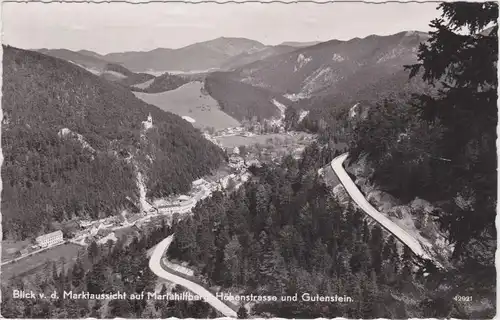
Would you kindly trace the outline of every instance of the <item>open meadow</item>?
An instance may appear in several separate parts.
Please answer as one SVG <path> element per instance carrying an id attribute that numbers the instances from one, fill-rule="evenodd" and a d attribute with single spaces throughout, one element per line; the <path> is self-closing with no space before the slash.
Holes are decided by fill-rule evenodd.
<path id="1" fill-rule="evenodd" d="M 209 95 L 202 92 L 203 82 L 194 81 L 186 84 L 174 90 L 151 94 L 139 92 L 133 92 L 137 97 L 145 102 L 156 106 L 165 111 L 169 111 L 182 117 L 188 117 L 188 120 L 194 120 L 194 122 L 190 121 L 194 127 L 202 129 L 208 127 L 212 127 L 217 130 L 240 125 L 238 121 L 220 110 L 218 103 Z"/>

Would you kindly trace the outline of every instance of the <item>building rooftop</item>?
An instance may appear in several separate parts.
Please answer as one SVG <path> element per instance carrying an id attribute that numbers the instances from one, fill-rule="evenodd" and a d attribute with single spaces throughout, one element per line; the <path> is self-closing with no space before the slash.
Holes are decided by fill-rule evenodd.
<path id="1" fill-rule="evenodd" d="M 39 236 L 36 238 L 37 242 L 40 238 L 40 240 L 44 239 L 48 237 L 57 236 L 59 235 L 62 236 L 62 231 L 60 230 L 58 230 L 56 231 Z"/>
<path id="2" fill-rule="evenodd" d="M 183 201 L 191 200 L 189 199 L 191 198 L 185 195 L 180 195 L 178 198 L 178 200 Z"/>

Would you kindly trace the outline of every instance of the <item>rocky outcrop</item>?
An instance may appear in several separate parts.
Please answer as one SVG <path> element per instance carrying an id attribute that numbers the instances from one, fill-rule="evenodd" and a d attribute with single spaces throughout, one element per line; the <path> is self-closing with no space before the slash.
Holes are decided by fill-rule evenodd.
<path id="1" fill-rule="evenodd" d="M 360 177 L 355 180 L 355 183 L 359 188 L 363 194 L 368 194 L 373 191 L 374 191 L 375 188 L 374 185 L 369 182 L 367 178 L 364 178 Z"/>
<path id="2" fill-rule="evenodd" d="M 414 213 L 420 214 L 421 216 L 418 221 L 419 221 L 421 228 L 426 228 L 430 220 L 430 215 L 435 211 L 440 209 L 436 207 L 429 202 L 425 200 L 419 198 L 415 198 L 409 205 Z"/>
<path id="3" fill-rule="evenodd" d="M 351 163 L 346 170 L 356 177 L 355 183 L 371 205 L 390 219 L 403 228 L 432 253 L 433 256 L 440 257 L 439 260 L 446 261 L 451 254 L 453 247 L 446 239 L 446 235 L 442 234 L 437 225 L 432 219 L 431 214 L 440 208 L 433 205 L 429 202 L 420 198 L 416 198 L 411 202 L 403 204 L 398 199 L 386 192 L 379 190 L 378 186 L 370 182 L 371 177 L 374 169 L 370 169 L 365 157 L 363 157 L 355 163 Z M 464 198 L 457 197 L 456 201 L 463 205 L 469 204 Z M 339 199 L 345 190 L 339 188 L 338 193 Z"/>
<path id="4" fill-rule="evenodd" d="M 400 205 L 399 201 L 393 196 L 383 191 L 378 190 L 374 190 L 372 191 L 366 195 L 366 198 L 370 204 L 372 204 L 378 211 L 383 212 L 388 212 L 391 208 L 395 206 Z"/>
<path id="5" fill-rule="evenodd" d="M 368 165 L 368 161 L 366 157 L 367 156 L 361 156 L 360 158 L 355 161 L 357 162 L 350 163 L 348 167 L 346 169 L 347 172 L 353 175 L 357 178 L 362 178 L 367 179 L 363 181 L 367 182 L 370 179 L 373 174 L 374 170 Z"/>
<path id="6" fill-rule="evenodd" d="M 401 206 L 395 206 L 391 208 L 387 211 L 387 213 L 390 217 L 394 217 L 398 219 L 402 219 L 406 216 L 411 216 L 412 212 L 411 208 L 407 206 L 403 205 L 399 205 Z"/>
<path id="7" fill-rule="evenodd" d="M 350 197 L 349 195 L 342 184 L 338 184 L 338 185 L 334 187 L 332 191 L 333 193 L 334 199 L 338 201 L 340 205 L 347 206 L 350 201 Z"/>

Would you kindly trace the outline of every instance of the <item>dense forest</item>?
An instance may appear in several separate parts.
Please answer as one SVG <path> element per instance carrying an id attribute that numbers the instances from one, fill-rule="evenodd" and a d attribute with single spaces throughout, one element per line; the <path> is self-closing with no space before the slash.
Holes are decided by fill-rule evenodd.
<path id="1" fill-rule="evenodd" d="M 25 239 L 51 230 L 51 222 L 70 219 L 76 216 L 95 218 L 114 214 L 128 205 L 126 198 L 137 199 L 138 191 L 134 165 L 125 159 L 133 155 L 136 166 L 144 172 L 149 197 L 188 191 L 193 180 L 208 173 L 223 161 L 223 154 L 220 149 L 202 137 L 200 132 L 176 115 L 163 111 L 136 98 L 129 90 L 100 78 L 83 69 L 68 62 L 38 53 L 5 46 L 3 60 L 3 98 L 2 147 L 4 159 L 2 170 L 2 206 L 4 238 Z M 141 139 L 141 122 L 147 119 L 149 113 L 153 117 L 153 128 L 145 132 L 146 139 Z M 71 129 L 72 135 L 60 136 L 62 128 Z"/>
<path id="2" fill-rule="evenodd" d="M 112 63 L 108 63 L 105 67 L 105 71 L 112 71 L 120 73 L 126 76 L 126 78 L 120 79 L 111 79 L 112 81 L 116 81 L 126 86 L 130 86 L 142 83 L 155 78 L 154 76 L 146 73 L 135 73 L 129 70 L 123 66 L 119 64 Z M 102 75 L 106 78 L 106 74 Z"/>
<path id="3" fill-rule="evenodd" d="M 264 88 L 257 87 L 232 79 L 230 73 L 224 72 L 214 72 L 205 77 L 205 89 L 219 104 L 221 110 L 238 120 L 251 119 L 256 116 L 259 119 L 267 119 L 275 116 L 279 116 L 279 110 L 272 102 L 273 98 L 286 105 L 291 101 L 279 95 L 274 94 Z"/>
<path id="4" fill-rule="evenodd" d="M 455 247 L 454 256 L 455 260 L 463 260 L 479 253 L 491 257 L 483 260 L 485 270 L 494 268 L 491 256 L 496 246 L 496 234 L 495 225 L 497 194 L 497 171 L 496 138 L 497 115 L 498 5 L 494 3 L 454 3 L 441 5 L 442 17 L 431 22 L 433 30 L 429 43 L 420 46 L 418 63 L 408 67 L 414 75 L 418 72 L 423 72 L 423 79 L 439 89 L 436 95 L 419 94 L 406 104 L 387 101 L 371 111 L 367 119 L 357 124 L 350 141 L 351 160 L 355 161 L 364 156 L 375 172 L 371 179 L 383 189 L 405 200 L 418 196 L 440 204 L 443 210 L 435 217 Z"/>
<path id="5" fill-rule="evenodd" d="M 129 294 L 144 292 L 154 292 L 157 278 L 148 267 L 147 249 L 152 247 L 162 240 L 171 233 L 170 228 L 164 223 L 140 238 L 135 237 L 127 246 L 123 238 L 114 244 L 110 242 L 100 246 L 93 242 L 86 251 L 81 252 L 75 264 L 68 267 L 65 261 L 60 264 L 49 262 L 45 264 L 42 276 L 34 277 L 20 277 L 12 279 L 7 282 L 2 280 L 2 299 L 1 308 L 3 318 L 37 318 L 41 319 L 60 318 L 113 318 L 117 317 L 132 318 L 160 318 L 177 317 L 214 318 L 220 316 L 207 304 L 200 301 L 175 301 L 144 299 L 140 300 L 128 299 L 107 300 L 69 299 L 63 299 L 63 291 L 78 293 L 82 291 L 95 294 L 120 292 Z M 60 299 L 13 299 L 13 289 L 20 290 L 32 290 L 37 293 L 44 293 L 48 296 L 55 291 L 59 294 Z M 164 284 L 159 293 L 166 293 L 166 288 Z M 179 292 L 182 288 L 174 288 L 174 292 Z"/>
<path id="6" fill-rule="evenodd" d="M 420 262 L 406 246 L 401 254 L 398 250 L 395 238 L 385 233 L 378 224 L 372 224 L 363 213 L 351 204 L 347 206 L 339 204 L 330 190 L 317 175 L 316 170 L 330 161 L 338 153 L 333 149 L 314 144 L 306 149 L 304 159 L 299 161 L 287 156 L 281 165 L 266 165 L 259 169 L 253 168 L 257 181 L 249 182 L 230 195 L 218 193 L 195 208 L 193 216 L 182 221 L 174 227 L 175 239 L 168 251 L 169 258 L 189 262 L 198 274 L 209 279 L 211 285 L 216 285 L 239 294 L 255 294 L 284 296 L 305 293 L 327 295 L 344 294 L 355 300 L 351 303 L 293 302 L 260 303 L 251 308 L 251 315 L 293 318 L 339 317 L 356 318 L 456 317 L 468 317 L 461 306 L 451 300 L 443 303 L 428 293 L 434 290 L 435 280 L 424 278 L 421 271 L 415 269 L 415 262 Z"/>
<path id="7" fill-rule="evenodd" d="M 158 93 L 177 89 L 179 87 L 191 81 L 187 78 L 166 72 L 163 74 L 155 78 L 151 84 L 147 88 L 143 89 L 137 88 L 136 87 L 132 88 L 133 91 L 149 93 Z"/>
<path id="8" fill-rule="evenodd" d="M 357 103 L 375 107 L 379 101 L 388 100 L 400 102 L 408 101 L 414 93 L 424 93 L 433 94 L 435 90 L 423 81 L 421 77 L 416 77 L 409 79 L 410 73 L 401 66 L 401 71 L 400 71 L 388 78 L 384 78 L 372 85 L 357 89 L 354 88 L 358 85 L 354 81 L 347 91 L 337 94 L 319 94 L 306 99 L 299 100 L 290 104 L 290 109 L 299 110 L 308 110 L 309 113 L 305 120 L 308 129 L 317 132 L 319 128 L 315 124 L 321 119 L 332 125 L 335 123 L 335 114 L 340 110 L 349 109 Z"/>
<path id="9" fill-rule="evenodd" d="M 377 228 L 366 227 L 355 209 L 342 210 L 315 175 L 315 169 L 326 163 L 319 150 L 313 147 L 306 150 L 305 164 L 289 158 L 278 168 L 264 167 L 258 174 L 259 182 L 247 184 L 234 194 L 213 198 L 197 209 L 193 218 L 183 221 L 175 231 L 176 239 L 168 252 L 171 256 L 186 261 L 215 284 L 237 291 L 282 294 L 298 292 L 345 293 L 356 297 L 357 304 L 343 305 L 300 305 L 281 302 L 275 305 L 260 305 L 252 310 L 255 314 L 285 317 L 461 317 L 493 317 L 496 297 L 494 255 L 496 244 L 495 216 L 497 181 L 496 169 L 497 79 L 497 29 L 498 7 L 496 3 L 453 3 L 440 5 L 443 15 L 431 23 L 434 30 L 428 43 L 420 46 L 417 64 L 408 67 L 413 77 L 421 77 L 432 89 L 427 92 L 418 91 L 409 99 L 398 97 L 372 103 L 367 119 L 345 121 L 347 110 L 329 111 L 330 120 L 305 120 L 302 129 L 321 132 L 320 141 L 329 141 L 335 132 L 343 131 L 343 138 L 348 143 L 351 163 L 366 157 L 369 166 L 375 169 L 370 181 L 405 202 L 421 196 L 441 207 L 433 216 L 454 247 L 453 269 L 446 272 L 432 269 L 431 278 L 421 278 L 412 273 L 408 250 L 401 259 L 391 252 L 392 238 L 378 237 Z M 457 294 L 470 294 L 484 300 L 483 310 L 476 314 L 452 299 Z M 288 108 L 287 120 L 299 117 L 297 109 Z M 396 301 L 418 301 L 404 306 Z M 401 296 L 395 296 L 393 287 Z"/>

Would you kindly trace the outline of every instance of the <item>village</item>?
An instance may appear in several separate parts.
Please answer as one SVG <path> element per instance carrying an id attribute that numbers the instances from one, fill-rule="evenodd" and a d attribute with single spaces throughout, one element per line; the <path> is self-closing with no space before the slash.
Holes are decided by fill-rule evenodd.
<path id="1" fill-rule="evenodd" d="M 125 210 L 118 215 L 92 221 L 88 220 L 79 220 L 77 229 L 65 234 L 59 230 L 39 236 L 35 239 L 34 243 L 17 251 L 13 259 L 2 263 L 3 264 L 11 263 L 40 252 L 68 242 L 87 247 L 90 243 L 105 244 L 109 241 L 114 242 L 118 240 L 117 231 L 122 229 L 134 227 L 138 229 L 155 218 L 162 217 L 167 217 L 167 221 L 171 223 L 175 212 L 181 217 L 191 212 L 198 202 L 210 196 L 215 191 L 230 190 L 238 188 L 252 176 L 247 169 L 253 165 L 259 165 L 259 161 L 253 160 L 246 162 L 240 155 L 237 147 L 227 151 L 232 153 L 228 165 L 230 173 L 216 180 L 208 181 L 203 178 L 193 181 L 191 190 L 186 194 L 178 195 L 167 198 L 157 199 L 140 206 L 139 211 L 135 213 Z"/>
<path id="2" fill-rule="evenodd" d="M 130 198 L 137 210 L 124 210 L 120 214 L 96 220 L 75 220 L 58 230 L 39 236 L 29 243 L 17 248 L 15 252 L 4 258 L 2 265 L 13 263 L 25 258 L 61 245 L 70 243 L 85 247 L 94 242 L 100 245 L 105 244 L 109 241 L 116 242 L 127 229 L 134 229 L 140 232 L 144 225 L 154 223 L 156 219 L 165 218 L 170 225 L 175 215 L 179 218 L 191 213 L 193 208 L 202 200 L 210 196 L 214 191 L 233 190 L 238 188 L 251 178 L 250 167 L 257 166 L 265 162 L 277 162 L 286 154 L 291 154 L 294 158 L 299 159 L 305 147 L 316 137 L 308 134 L 293 132 L 285 132 L 281 122 L 275 123 L 270 127 L 255 122 L 237 127 L 230 127 L 215 132 L 203 131 L 203 137 L 215 144 L 225 151 L 228 161 L 223 170 L 214 176 L 202 178 L 192 182 L 192 188 L 188 193 L 150 201 L 143 197 L 138 205 Z M 152 119 L 150 114 L 147 120 L 142 123 L 145 130 L 152 126 Z M 66 227 L 71 224 L 71 228 Z"/>

